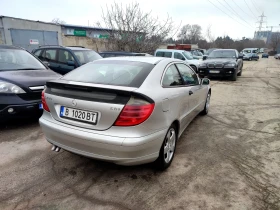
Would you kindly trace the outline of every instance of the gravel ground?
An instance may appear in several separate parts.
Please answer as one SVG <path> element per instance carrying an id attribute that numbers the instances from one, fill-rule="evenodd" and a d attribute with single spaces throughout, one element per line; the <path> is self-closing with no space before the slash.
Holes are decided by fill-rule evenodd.
<path id="1" fill-rule="evenodd" d="M 0 209 L 164 209 L 280 209 L 280 61 L 272 58 L 255 61 L 244 61 L 243 74 L 236 82 L 225 80 L 212 80 L 212 93 L 210 113 L 206 116 L 198 116 L 186 130 L 178 142 L 175 157 L 169 169 L 163 172 L 156 171 L 153 164 L 131 167 L 125 167 L 86 158 L 64 151 L 58 153 L 52 152 L 50 144 L 46 142 L 37 121 L 22 121 L 0 126 Z"/>

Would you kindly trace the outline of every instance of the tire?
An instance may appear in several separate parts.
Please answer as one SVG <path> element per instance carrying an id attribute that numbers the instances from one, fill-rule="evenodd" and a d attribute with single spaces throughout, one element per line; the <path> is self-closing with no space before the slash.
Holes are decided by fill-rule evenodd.
<path id="1" fill-rule="evenodd" d="M 166 134 L 162 145 L 159 154 L 159 156 L 155 163 L 158 169 L 163 171 L 169 167 L 174 157 L 176 148 L 177 138 L 178 137 L 177 130 L 176 126 L 173 123 L 168 130 Z"/>
<path id="2" fill-rule="evenodd" d="M 201 113 L 203 115 L 207 115 L 209 110 L 210 104 L 211 93 L 209 92 L 208 92 L 205 104 L 204 108 Z"/>
<path id="3" fill-rule="evenodd" d="M 231 78 L 232 81 L 236 81 L 237 79 L 237 73 L 235 71 Z"/>
<path id="4" fill-rule="evenodd" d="M 198 73 L 197 68 L 196 66 L 192 65 L 190 65 L 191 68 L 197 73 Z"/>

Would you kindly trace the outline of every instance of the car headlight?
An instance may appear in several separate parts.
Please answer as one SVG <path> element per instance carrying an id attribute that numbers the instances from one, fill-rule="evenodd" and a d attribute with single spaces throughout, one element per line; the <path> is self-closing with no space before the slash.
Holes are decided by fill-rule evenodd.
<path id="1" fill-rule="evenodd" d="M 0 93 L 15 93 L 13 94 L 25 93 L 25 91 L 16 85 L 14 85 L 14 84 L 3 81 L 0 81 Z"/>
<path id="2" fill-rule="evenodd" d="M 230 64 L 227 64 L 223 67 L 228 68 L 233 68 L 237 65 L 233 63 L 228 63 Z"/>
<path id="3" fill-rule="evenodd" d="M 199 63 L 199 68 L 206 68 L 206 64 L 205 63 L 201 63 L 200 65 Z"/>

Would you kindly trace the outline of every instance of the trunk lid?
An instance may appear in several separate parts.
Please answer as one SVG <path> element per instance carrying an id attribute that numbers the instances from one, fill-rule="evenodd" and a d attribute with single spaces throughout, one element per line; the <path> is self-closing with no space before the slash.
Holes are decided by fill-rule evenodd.
<path id="1" fill-rule="evenodd" d="M 117 119 L 122 110 L 126 104 L 129 100 L 131 96 L 138 93 L 132 92 L 138 88 L 132 87 L 128 87 L 104 85 L 93 84 L 89 83 L 73 82 L 62 80 L 58 80 L 53 82 L 47 82 L 47 87 L 45 91 L 45 98 L 51 113 L 54 119 L 61 122 L 80 127 L 96 130 L 105 130 L 111 127 Z M 84 120 L 75 119 L 71 118 L 71 119 L 61 116 L 62 106 L 65 108 L 71 108 L 67 110 L 70 110 L 74 115 L 75 110 L 81 111 L 81 114 L 84 110 L 86 116 L 88 113 L 96 115 L 96 123 L 91 123 Z"/>

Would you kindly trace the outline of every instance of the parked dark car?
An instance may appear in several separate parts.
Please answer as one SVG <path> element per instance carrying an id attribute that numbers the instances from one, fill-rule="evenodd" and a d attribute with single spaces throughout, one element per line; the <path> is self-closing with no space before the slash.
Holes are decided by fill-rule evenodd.
<path id="1" fill-rule="evenodd" d="M 145 53 L 137 53 L 133 52 L 119 51 L 102 51 L 104 52 L 99 52 L 99 53 L 103 58 L 114 57 L 121 57 L 136 56 L 152 56 L 152 55 Z"/>
<path id="2" fill-rule="evenodd" d="M 262 56 L 262 58 L 269 58 L 269 54 L 267 53 L 263 53 Z"/>
<path id="3" fill-rule="evenodd" d="M 27 51 L 21 48 L 13 46 L 4 45 L 0 45 L 0 121 L 2 122 L 10 119 L 22 117 L 29 117 L 32 115 L 39 115 L 43 112 L 39 108 L 41 101 L 41 94 L 47 81 L 56 79 L 62 76 L 58 74 L 49 69 L 42 62 Z"/>
<path id="4" fill-rule="evenodd" d="M 49 67 L 49 68 L 58 73 L 63 75 L 67 73 L 80 66 L 92 61 L 103 58 L 100 55 L 93 50 L 78 46 L 72 46 L 66 47 L 55 45 L 53 46 L 42 46 L 39 48 L 32 51 L 33 54 L 41 60 L 41 61 L 46 62 Z"/>
<path id="5" fill-rule="evenodd" d="M 206 59 L 199 66 L 198 72 L 200 77 L 205 77 L 205 76 L 209 77 L 214 76 L 223 77 L 227 77 L 231 78 L 234 82 L 237 78 L 237 76 L 241 76 L 242 72 L 243 62 L 242 58 L 244 57 L 240 54 L 239 54 L 237 50 L 231 49 L 219 49 L 221 50 L 216 50 L 212 51 Z"/>
<path id="6" fill-rule="evenodd" d="M 248 53 L 243 55 L 243 60 L 247 60 L 251 61 L 252 60 L 256 60 L 256 62 L 259 58 L 259 56 L 255 53 Z"/>

